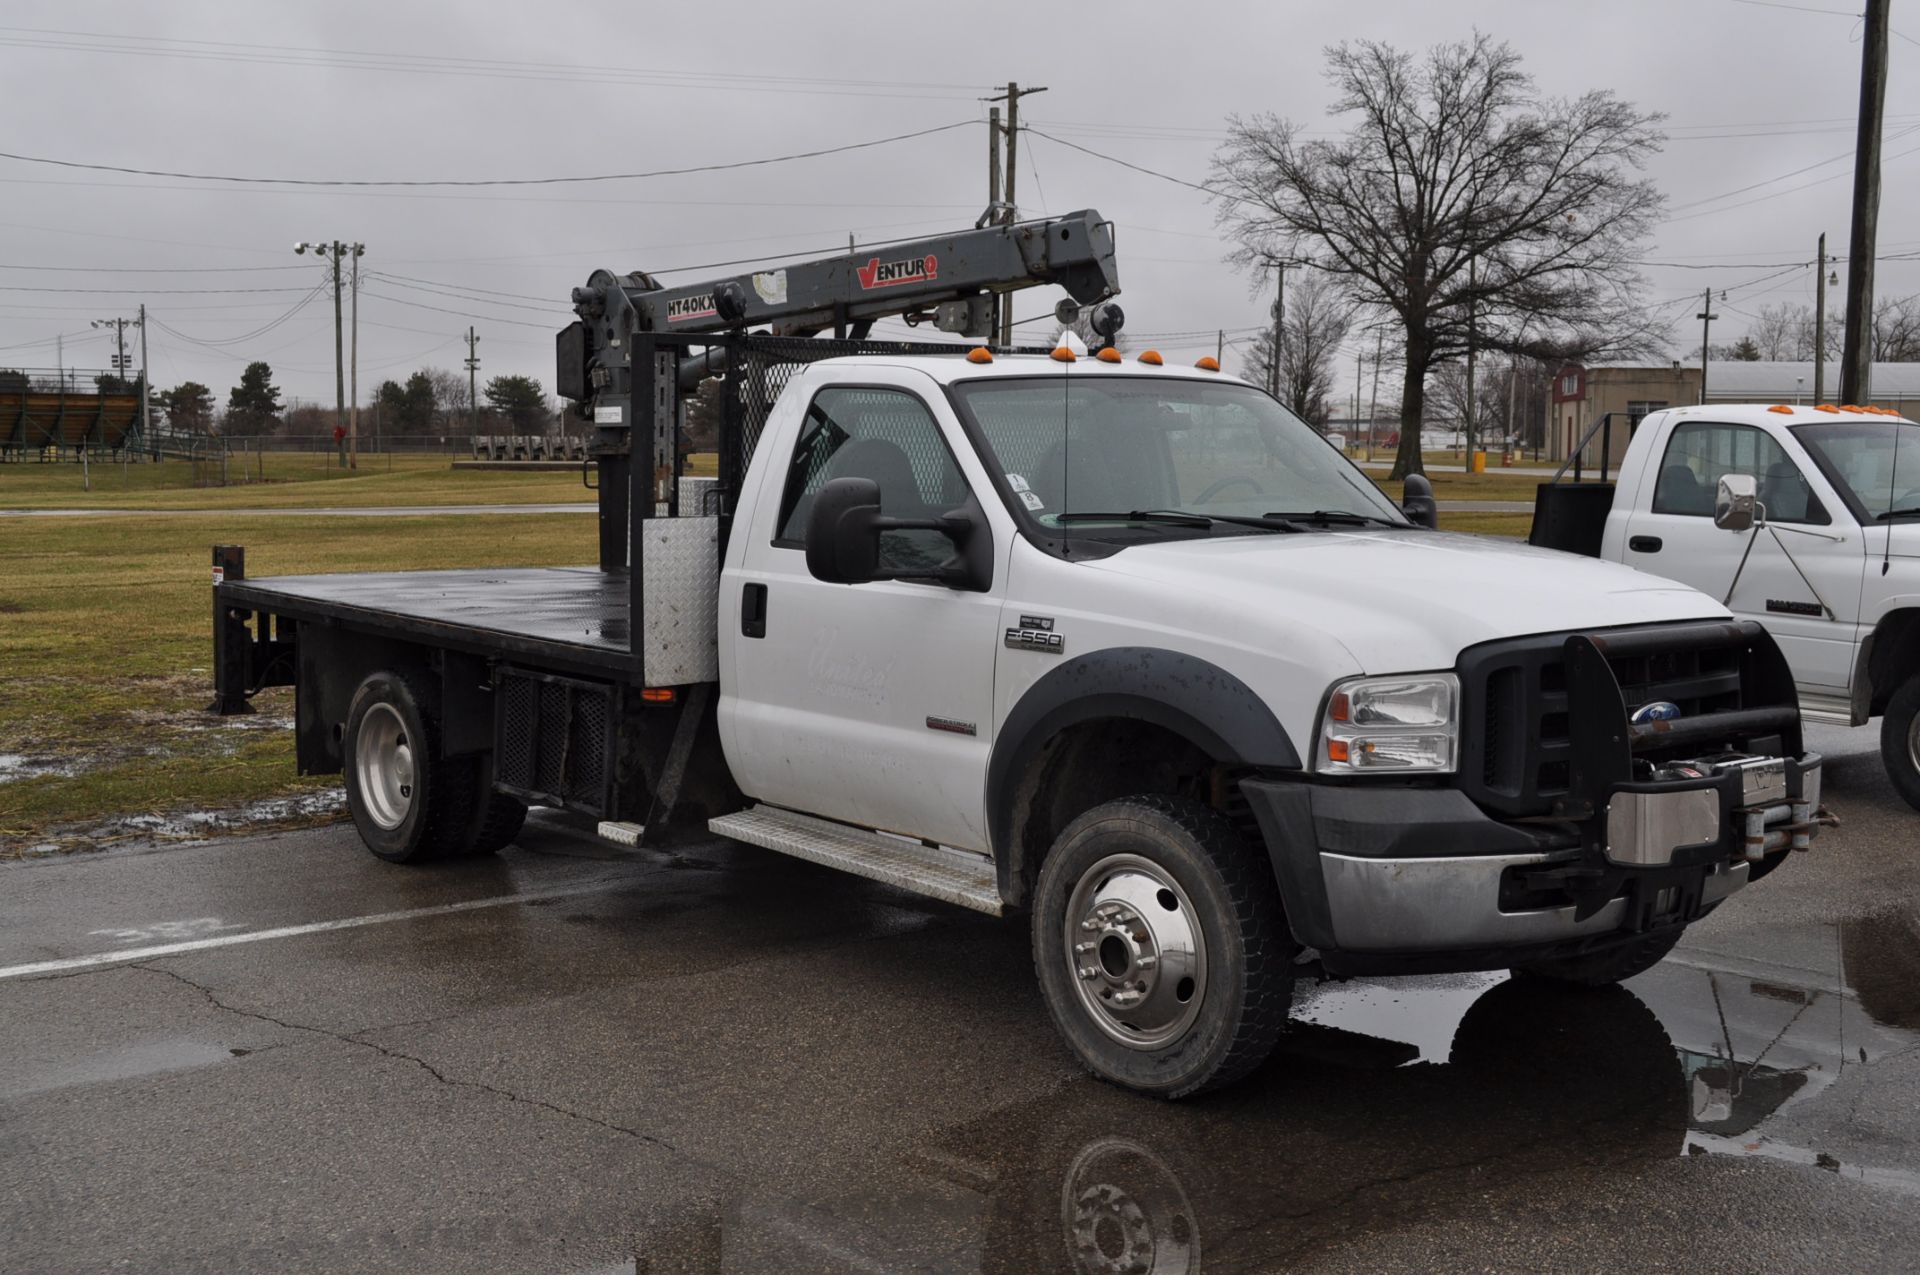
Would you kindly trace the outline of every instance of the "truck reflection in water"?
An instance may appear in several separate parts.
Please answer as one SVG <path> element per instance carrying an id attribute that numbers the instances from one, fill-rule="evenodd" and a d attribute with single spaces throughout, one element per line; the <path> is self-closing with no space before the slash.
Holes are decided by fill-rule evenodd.
<path id="1" fill-rule="evenodd" d="M 1284 1269 L 1389 1229 L 1484 1211 L 1504 1191 L 1543 1211 L 1585 1208 L 1624 1179 L 1660 1170 L 1682 1155 L 1757 1155 L 1829 1170 L 1850 1179 L 1920 1196 L 1920 1174 L 1849 1160 L 1844 1129 L 1854 1107 L 1872 1124 L 1874 1063 L 1920 1042 L 1920 926 L 1912 914 L 1892 913 L 1843 924 L 1844 975 L 1683 951 L 1627 986 L 1580 993 L 1498 975 L 1303 986 L 1296 999 L 1296 1023 L 1273 1062 L 1246 1084 L 1198 1101 L 1166 1105 L 1087 1080 L 926 1135 L 901 1134 L 902 1152 L 839 1172 L 824 1164 L 808 1191 L 745 1188 L 716 1213 L 646 1237 L 638 1271 L 1068 1271 L 1107 1275 Z M 1842 1130 L 1820 1146 L 1803 1145 L 1794 1130 Z"/>

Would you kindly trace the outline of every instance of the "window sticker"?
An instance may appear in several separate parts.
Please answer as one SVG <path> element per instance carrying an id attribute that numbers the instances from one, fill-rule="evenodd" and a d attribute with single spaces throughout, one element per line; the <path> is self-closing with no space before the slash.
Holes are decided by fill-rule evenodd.
<path id="1" fill-rule="evenodd" d="M 1044 508 L 1044 502 L 1035 494 L 1029 490 L 1024 490 L 1019 493 L 1023 503 L 1028 510 L 1036 512 Z"/>
<path id="2" fill-rule="evenodd" d="M 1011 489 L 1017 493 L 1024 493 L 1030 490 L 1028 482 L 1022 475 L 1015 473 L 1008 473 L 1006 477 Z"/>

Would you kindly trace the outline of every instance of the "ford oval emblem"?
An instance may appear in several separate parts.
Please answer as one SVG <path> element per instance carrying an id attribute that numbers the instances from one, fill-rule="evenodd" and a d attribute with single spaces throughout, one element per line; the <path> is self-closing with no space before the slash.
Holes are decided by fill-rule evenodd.
<path id="1" fill-rule="evenodd" d="M 1641 706 L 1631 714 L 1630 722 L 1637 725 L 1654 722 L 1675 720 L 1683 716 L 1678 704 L 1668 701 L 1654 701 Z"/>

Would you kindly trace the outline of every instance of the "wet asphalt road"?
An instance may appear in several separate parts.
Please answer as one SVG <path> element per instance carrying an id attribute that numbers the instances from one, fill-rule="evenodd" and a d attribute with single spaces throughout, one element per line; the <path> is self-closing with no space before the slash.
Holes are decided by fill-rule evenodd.
<path id="1" fill-rule="evenodd" d="M 1084 1078 L 1055 1040 L 1033 987 L 1022 929 L 747 848 L 713 842 L 671 852 L 619 851 L 551 822 L 496 860 L 420 872 L 367 857 L 348 828 L 0 867 L 0 1271 L 742 1272 L 897 1271 L 1913 1270 L 1920 1256 L 1920 817 L 1896 803 L 1871 752 L 1871 733 L 1822 731 L 1829 800 L 1847 825 L 1694 929 L 1674 958 L 1621 990 L 1544 996 L 1498 975 L 1301 987 L 1295 1032 L 1265 1071 L 1231 1092 L 1171 1107 Z"/>

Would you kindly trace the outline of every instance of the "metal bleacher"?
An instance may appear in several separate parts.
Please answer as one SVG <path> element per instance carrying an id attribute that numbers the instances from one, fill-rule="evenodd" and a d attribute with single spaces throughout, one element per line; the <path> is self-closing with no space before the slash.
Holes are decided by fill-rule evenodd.
<path id="1" fill-rule="evenodd" d="M 0 461 L 69 459 L 84 452 L 113 454 L 142 448 L 140 417 L 141 392 L 138 385 L 121 381 L 110 373 L 95 370 L 0 369 Z"/>

